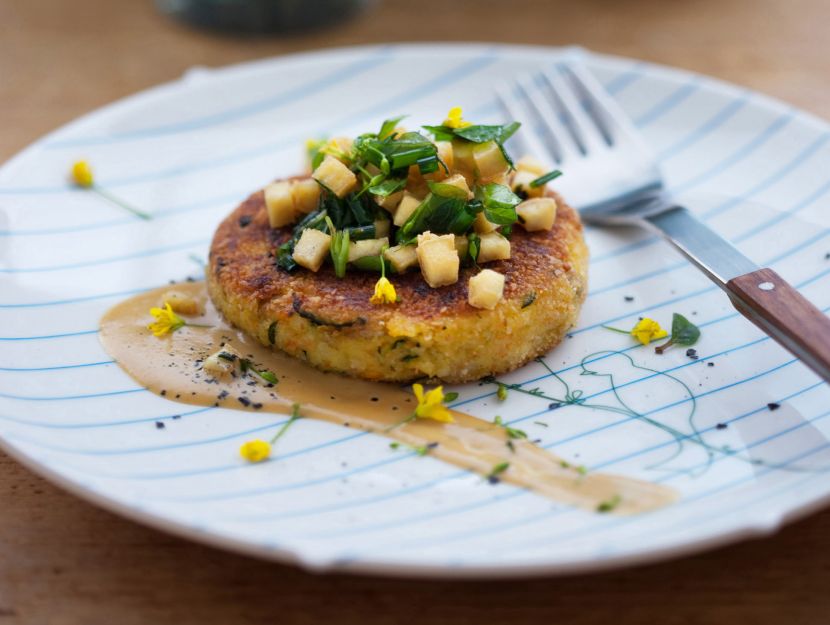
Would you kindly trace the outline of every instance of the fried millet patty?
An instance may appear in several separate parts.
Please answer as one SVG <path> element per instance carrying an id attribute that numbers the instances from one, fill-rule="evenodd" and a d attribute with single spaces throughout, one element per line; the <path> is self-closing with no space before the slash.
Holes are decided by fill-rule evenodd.
<path id="1" fill-rule="evenodd" d="M 478 272 L 474 267 L 462 267 L 456 284 L 433 289 L 426 284 L 419 271 L 389 275 L 400 299 L 399 304 L 374 305 L 369 302 L 379 275 L 350 268 L 345 278 L 338 280 L 330 263 L 313 273 L 300 267 L 291 274 L 275 266 L 274 249 L 291 237 L 291 227 L 270 229 L 262 190 L 251 195 L 219 225 L 211 245 L 207 281 L 210 298 L 229 321 L 267 346 L 279 349 L 318 368 L 370 380 L 402 382 L 425 378 L 457 383 L 510 371 L 541 355 L 559 343 L 576 320 L 587 291 L 588 252 L 577 212 L 554 193 L 558 206 L 556 222 L 550 231 L 527 232 L 518 225 L 510 236 L 512 259 L 487 263 L 486 267 L 506 275 L 503 298 L 493 310 L 478 309 L 467 303 L 467 280 Z"/>

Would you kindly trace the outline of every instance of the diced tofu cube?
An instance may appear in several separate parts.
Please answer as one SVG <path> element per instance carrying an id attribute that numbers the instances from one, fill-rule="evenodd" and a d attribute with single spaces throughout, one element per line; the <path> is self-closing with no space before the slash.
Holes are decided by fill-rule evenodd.
<path id="1" fill-rule="evenodd" d="M 468 300 L 469 304 L 477 308 L 493 310 L 499 302 L 502 299 L 505 281 L 504 275 L 489 269 L 484 269 L 476 275 L 470 278 L 468 282 Z"/>
<path id="2" fill-rule="evenodd" d="M 542 197 L 525 200 L 516 207 L 519 222 L 527 231 L 550 230 L 555 222 L 557 209 L 556 201 L 550 197 Z"/>
<path id="3" fill-rule="evenodd" d="M 349 244 L 348 262 L 353 262 L 361 258 L 369 256 L 379 256 L 383 247 L 388 246 L 389 242 L 387 237 L 382 238 L 368 239 L 351 242 Z"/>
<path id="4" fill-rule="evenodd" d="M 494 232 L 499 226 L 487 220 L 483 212 L 477 214 L 473 224 L 474 231 L 479 234 L 484 234 Z"/>
<path id="5" fill-rule="evenodd" d="M 292 197 L 295 211 L 300 213 L 307 214 L 317 209 L 319 201 L 320 191 L 320 186 L 314 179 L 309 178 L 293 182 L 291 189 Z"/>
<path id="6" fill-rule="evenodd" d="M 398 273 L 403 273 L 408 269 L 418 264 L 418 259 L 415 245 L 398 245 L 388 249 L 384 254 L 384 258 L 389 262 L 394 270 Z"/>
<path id="7" fill-rule="evenodd" d="M 535 158 L 531 156 L 524 156 L 516 162 L 515 167 L 517 171 L 525 171 L 534 175 L 534 177 L 538 177 L 546 173 L 547 170 L 543 164 Z"/>
<path id="8" fill-rule="evenodd" d="M 545 185 L 541 185 L 535 188 L 530 186 L 530 183 L 539 177 L 532 172 L 518 170 L 514 175 L 511 185 L 513 192 L 522 197 L 532 198 L 544 196 Z"/>
<path id="9" fill-rule="evenodd" d="M 418 207 L 422 201 L 408 191 L 405 191 L 401 200 L 394 214 L 394 224 L 399 227 L 403 225 L 412 214 Z"/>
<path id="10" fill-rule="evenodd" d="M 179 291 L 173 290 L 166 291 L 162 299 L 162 304 L 170 304 L 171 308 L 174 312 L 186 315 L 198 315 L 201 311 L 198 301 L 194 298 Z"/>
<path id="11" fill-rule="evenodd" d="M 467 236 L 463 235 L 455 235 L 455 247 L 460 259 L 464 259 L 468 252 L 469 242 Z"/>
<path id="12" fill-rule="evenodd" d="M 388 219 L 379 219 L 374 221 L 375 229 L 375 234 L 376 238 L 388 237 L 391 227 L 391 221 Z"/>
<path id="13" fill-rule="evenodd" d="M 239 356 L 235 351 L 224 346 L 223 348 L 207 357 L 203 362 L 202 367 L 205 374 L 216 380 L 226 380 L 234 377 L 237 366 Z"/>
<path id="14" fill-rule="evenodd" d="M 438 157 L 446 166 L 447 170 L 439 162 L 438 169 L 434 172 L 424 175 L 423 178 L 434 181 L 442 181 L 448 177 L 452 173 L 453 165 L 453 150 L 451 141 L 437 141 L 435 144 L 437 149 Z"/>
<path id="15" fill-rule="evenodd" d="M 511 248 L 509 240 L 497 232 L 480 235 L 479 252 L 477 260 L 479 264 L 496 260 L 505 260 L 511 258 Z"/>
<path id="16" fill-rule="evenodd" d="M 345 136 L 340 137 L 335 137 L 330 140 L 329 144 L 337 150 L 345 155 L 350 155 L 353 145 L 353 138 Z M 337 157 L 333 157 L 342 161 L 343 159 Z"/>
<path id="17" fill-rule="evenodd" d="M 403 197 L 404 193 L 402 190 L 383 197 L 379 196 L 373 196 L 377 204 L 391 213 L 394 213 L 396 209 Z"/>
<path id="18" fill-rule="evenodd" d="M 455 246 L 455 234 L 437 235 L 427 232 L 418 236 L 417 255 L 422 274 L 426 282 L 433 288 L 451 284 L 457 282 L 460 262 Z"/>
<path id="19" fill-rule="evenodd" d="M 460 174 L 454 174 L 441 182 L 448 185 L 453 186 L 466 192 L 468 199 L 472 199 L 473 195 L 470 189 L 464 176 Z"/>
<path id="20" fill-rule="evenodd" d="M 483 181 L 492 181 L 494 178 L 502 176 L 508 171 L 509 166 L 502 153 L 501 149 L 495 141 L 491 141 L 480 144 L 476 144 L 472 151 L 475 164 L 475 171 L 479 179 Z"/>
<path id="21" fill-rule="evenodd" d="M 314 272 L 318 271 L 329 253 L 331 241 L 331 237 L 327 234 L 318 230 L 310 229 L 304 229 L 297 243 L 296 243 L 292 257 L 296 263 Z"/>
<path id="22" fill-rule="evenodd" d="M 340 198 L 344 197 L 356 187 L 357 183 L 357 178 L 353 172 L 345 165 L 334 157 L 327 155 L 322 162 L 313 173 L 312 177 L 336 194 Z"/>
<path id="23" fill-rule="evenodd" d="M 292 194 L 291 183 L 288 181 L 279 181 L 266 186 L 264 190 L 264 197 L 268 215 L 269 223 L 272 228 L 279 228 L 292 223 L 296 220 L 296 214 Z"/>
<path id="24" fill-rule="evenodd" d="M 473 148 L 476 144 L 470 142 L 459 140 L 452 141 L 453 159 L 453 165 L 452 169 L 456 172 L 462 174 L 471 186 L 474 182 L 475 178 L 476 164 L 473 155 Z"/>

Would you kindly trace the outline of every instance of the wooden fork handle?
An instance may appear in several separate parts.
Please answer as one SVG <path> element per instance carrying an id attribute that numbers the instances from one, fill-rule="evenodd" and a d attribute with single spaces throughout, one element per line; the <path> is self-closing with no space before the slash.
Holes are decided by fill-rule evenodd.
<path id="1" fill-rule="evenodd" d="M 726 284 L 726 290 L 737 310 L 801 360 L 826 381 L 830 383 L 830 319 L 773 270 L 765 268 L 729 280 Z"/>

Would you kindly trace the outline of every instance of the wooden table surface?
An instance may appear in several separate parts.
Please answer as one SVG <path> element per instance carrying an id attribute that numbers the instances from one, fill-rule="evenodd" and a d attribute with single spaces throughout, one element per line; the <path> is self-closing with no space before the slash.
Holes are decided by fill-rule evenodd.
<path id="1" fill-rule="evenodd" d="M 664 564 L 592 576 L 500 582 L 435 582 L 315 575 L 210 549 L 136 525 L 70 497 L 0 453 L 0 624 L 243 624 L 270 620 L 285 623 L 443 623 L 484 625 L 492 623 L 644 624 L 827 624 L 830 617 L 830 509 L 784 529 L 779 535 Z M 578 44 L 598 51 L 636 57 L 699 71 L 766 92 L 825 117 L 830 117 L 828 33 L 830 3 L 826 0 L 578 0 L 568 3 L 543 0 L 383 1 L 375 10 L 328 30 L 289 37 L 242 39 L 191 30 L 158 14 L 149 0 L 0 0 L 0 160 L 5 160 L 41 134 L 89 110 L 136 91 L 175 78 L 192 65 L 214 66 L 309 49 L 390 40 L 477 40 L 559 45 Z"/>

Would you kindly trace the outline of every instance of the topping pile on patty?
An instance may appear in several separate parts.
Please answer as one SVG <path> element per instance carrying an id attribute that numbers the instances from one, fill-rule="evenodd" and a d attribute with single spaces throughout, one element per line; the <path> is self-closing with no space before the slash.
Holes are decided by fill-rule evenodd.
<path id="1" fill-rule="evenodd" d="M 219 226 L 211 247 L 208 286 L 213 301 L 230 321 L 265 344 L 305 360 L 319 368 L 373 380 L 402 381 L 427 378 L 460 383 L 513 369 L 540 355 L 558 343 L 574 323 L 587 289 L 587 251 L 577 213 L 544 186 L 559 173 L 546 173 L 532 158 L 512 162 L 503 145 L 519 125 L 487 126 L 468 124 L 454 108 L 441 126 L 428 126 L 435 140 L 397 127 L 401 119 L 386 120 L 379 132 L 309 144 L 312 175 L 278 181 L 253 194 Z"/>

